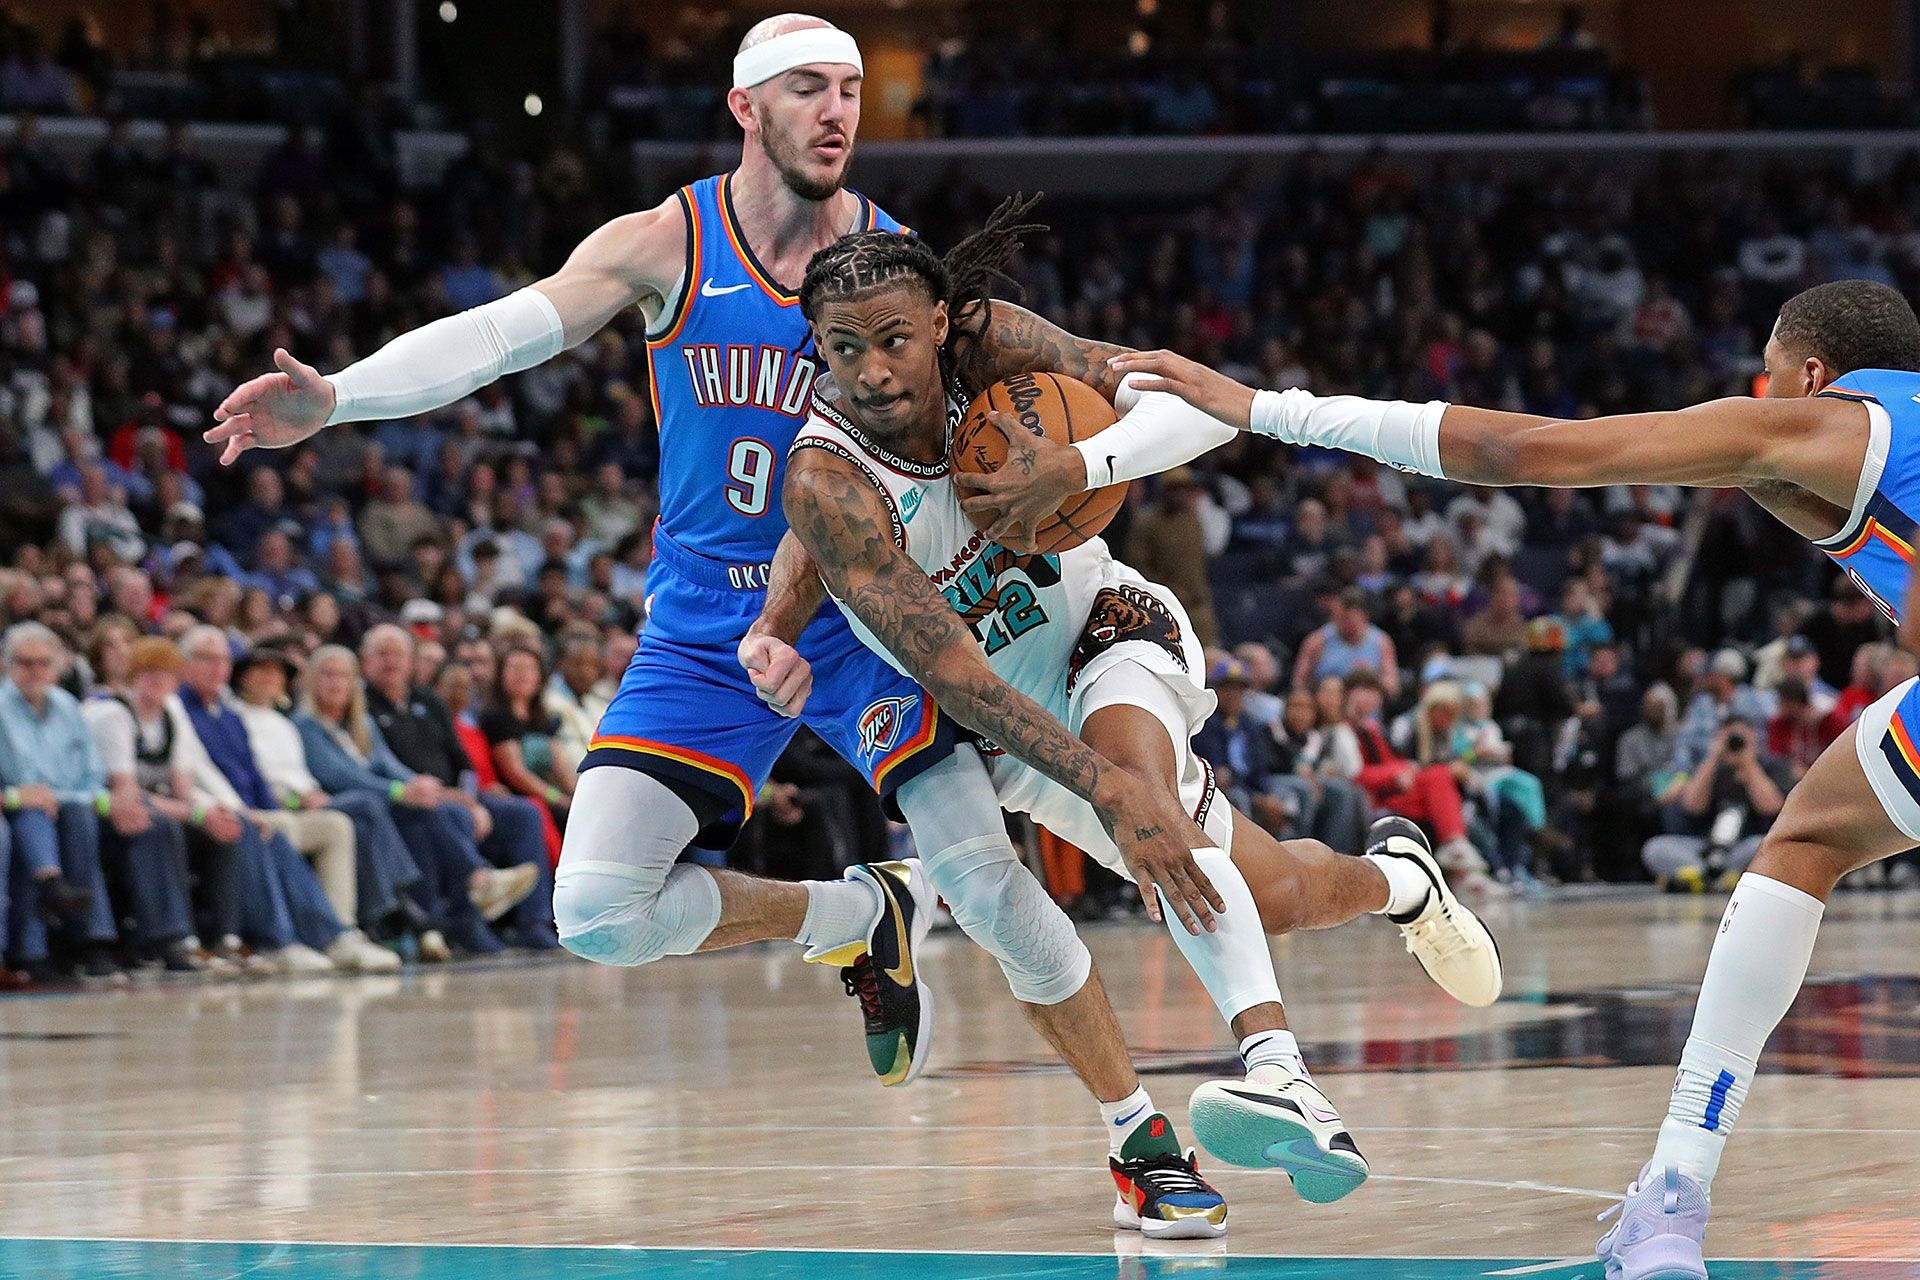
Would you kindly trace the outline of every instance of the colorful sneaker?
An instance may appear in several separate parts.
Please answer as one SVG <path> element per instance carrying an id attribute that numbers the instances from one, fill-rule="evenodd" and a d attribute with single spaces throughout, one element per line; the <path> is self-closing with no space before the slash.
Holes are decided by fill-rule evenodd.
<path id="1" fill-rule="evenodd" d="M 1621 1202 L 1598 1216 L 1601 1221 L 1618 1214 L 1620 1220 L 1597 1242 L 1596 1255 L 1605 1266 L 1607 1280 L 1709 1280 L 1703 1257 L 1703 1242 L 1710 1211 L 1710 1199 L 1702 1184 L 1671 1166 L 1657 1172 L 1650 1161 Z"/>
<path id="2" fill-rule="evenodd" d="M 1483 922 L 1454 894 L 1420 827 L 1405 818 L 1388 815 L 1371 824 L 1367 853 L 1377 857 L 1394 857 L 1413 863 L 1432 883 L 1426 903 L 1412 915 L 1389 917 L 1402 931 L 1407 951 L 1414 956 L 1436 984 L 1457 1000 L 1472 1007 L 1486 1007 L 1498 1000 L 1503 988 L 1502 962 L 1497 944 Z"/>
<path id="3" fill-rule="evenodd" d="M 1361 1186 L 1371 1171 L 1334 1106 L 1308 1077 L 1291 1075 L 1282 1068 L 1262 1066 L 1244 1080 L 1205 1082 L 1190 1097 L 1189 1117 L 1200 1145 L 1221 1162 L 1243 1167 L 1278 1167 L 1287 1172 L 1299 1197 L 1315 1204 L 1337 1201 Z"/>
<path id="4" fill-rule="evenodd" d="M 1183 1152 L 1170 1120 L 1156 1112 L 1140 1122 L 1122 1145 L 1120 1155 L 1110 1157 L 1109 1165 L 1118 1193 L 1112 1214 L 1115 1228 L 1138 1231 L 1152 1239 L 1188 1239 L 1217 1238 L 1225 1235 L 1227 1208 L 1224 1198 L 1199 1175 L 1197 1158 L 1191 1148 Z"/>
<path id="5" fill-rule="evenodd" d="M 915 1079 L 929 1060 L 933 1034 L 933 1000 L 917 969 L 915 951 L 929 932 L 936 896 L 917 859 L 851 866 L 846 875 L 873 885 L 879 892 L 884 906 L 865 944 L 806 958 L 815 962 L 844 963 L 841 974 L 847 993 L 860 1001 L 869 1060 L 882 1085 L 903 1085 Z"/>

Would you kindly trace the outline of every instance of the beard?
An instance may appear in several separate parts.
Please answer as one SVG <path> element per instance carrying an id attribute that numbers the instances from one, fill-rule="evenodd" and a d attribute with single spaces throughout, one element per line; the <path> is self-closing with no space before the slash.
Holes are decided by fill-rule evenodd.
<path id="1" fill-rule="evenodd" d="M 799 145 L 786 132 L 775 128 L 765 108 L 756 107 L 763 149 L 788 189 L 801 198 L 816 202 L 828 200 L 842 188 L 852 157 L 852 142 L 848 139 L 848 149 L 837 171 L 826 177 L 818 176 L 807 168 L 806 161 L 808 148 Z"/>

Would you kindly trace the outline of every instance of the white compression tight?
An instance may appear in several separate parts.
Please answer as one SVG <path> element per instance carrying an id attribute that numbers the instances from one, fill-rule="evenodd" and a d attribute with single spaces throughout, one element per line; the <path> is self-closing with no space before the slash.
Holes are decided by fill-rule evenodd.
<path id="1" fill-rule="evenodd" d="M 999 803 L 985 765 L 973 747 L 963 745 L 951 756 L 902 786 L 896 799 L 911 828 L 925 871 L 964 932 L 999 962 L 1015 996 L 1024 1003 L 1056 1005 L 1080 991 L 1091 971 L 1091 956 L 1069 920 L 1017 856 L 1007 836 Z"/>
<path id="2" fill-rule="evenodd" d="M 637 966 L 668 956 L 694 953 L 720 921 L 721 901 L 718 884 L 704 868 L 675 862 L 698 831 L 698 821 L 689 805 L 658 779 L 631 769 L 606 765 L 584 771 L 580 776 L 555 878 L 554 913 L 561 942 L 581 957 L 611 965 Z"/>

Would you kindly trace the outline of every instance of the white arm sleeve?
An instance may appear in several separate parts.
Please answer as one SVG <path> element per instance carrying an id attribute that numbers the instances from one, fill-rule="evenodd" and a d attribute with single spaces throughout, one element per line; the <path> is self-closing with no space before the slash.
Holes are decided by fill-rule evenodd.
<path id="1" fill-rule="evenodd" d="M 1133 383 L 1148 375 L 1128 374 L 1115 395 L 1115 406 L 1124 416 L 1094 437 L 1073 444 L 1085 459 L 1090 489 L 1158 474 L 1186 464 L 1236 437 L 1237 429 L 1219 421 L 1168 392 L 1140 392 Z"/>
<path id="2" fill-rule="evenodd" d="M 393 339 L 378 351 L 326 378 L 336 391 L 336 405 L 326 423 L 403 419 L 448 405 L 507 374 L 525 370 L 556 356 L 564 347 L 564 325 L 552 301 L 529 286 L 493 302 L 430 323 Z"/>
<path id="3" fill-rule="evenodd" d="M 1446 478 L 1440 464 L 1439 428 L 1448 403 L 1436 400 L 1422 404 L 1400 401 L 1380 401 L 1351 396 L 1320 397 L 1298 388 L 1281 391 L 1257 391 L 1250 413 L 1250 430 L 1288 443 L 1338 449 L 1368 457 L 1400 469 L 1438 478 Z"/>

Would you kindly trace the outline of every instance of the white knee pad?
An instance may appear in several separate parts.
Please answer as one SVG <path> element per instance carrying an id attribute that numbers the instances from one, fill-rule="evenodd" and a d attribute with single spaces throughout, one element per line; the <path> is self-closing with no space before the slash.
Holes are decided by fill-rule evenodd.
<path id="1" fill-rule="evenodd" d="M 999 962 L 1015 997 L 1024 1002 L 1042 1006 L 1061 1003 L 1082 989 L 1091 971 L 1092 957 L 1068 918 L 1014 853 L 1005 836 L 979 838 L 922 859 L 930 880 L 963 930 Z"/>
<path id="2" fill-rule="evenodd" d="M 609 965 L 638 966 L 666 956 L 692 954 L 710 936 L 720 919 L 721 901 L 717 883 L 702 867 L 684 864 L 671 867 L 662 884 L 658 878 L 618 863 L 582 861 L 562 866 L 555 880 L 554 913 L 559 939 L 573 954 Z"/>
<path id="3" fill-rule="evenodd" d="M 721 906 L 718 884 L 705 869 L 675 862 L 697 831 L 698 822 L 688 805 L 657 779 L 630 769 L 608 766 L 588 770 L 580 776 L 555 878 L 554 915 L 560 941 L 577 955 L 606 964 L 632 966 L 696 951 L 719 923 Z"/>

